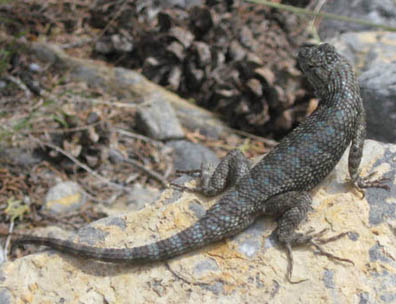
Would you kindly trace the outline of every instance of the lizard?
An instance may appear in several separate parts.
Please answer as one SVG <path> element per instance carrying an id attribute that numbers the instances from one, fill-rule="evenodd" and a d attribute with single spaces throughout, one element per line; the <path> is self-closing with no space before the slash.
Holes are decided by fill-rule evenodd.
<path id="1" fill-rule="evenodd" d="M 348 167 L 352 186 L 364 193 L 364 188 L 374 187 L 388 189 L 384 178 L 375 180 L 371 178 L 372 174 L 365 177 L 360 176 L 359 166 L 361 161 L 366 129 L 365 122 L 365 113 L 357 80 L 352 67 L 346 58 L 336 52 L 332 45 L 325 43 L 319 45 L 305 44 L 299 50 L 296 60 L 320 101 L 315 111 L 282 139 L 276 147 L 267 154 L 253 167 L 239 150 L 231 151 L 211 173 L 204 165 L 198 171 L 200 178 L 200 185 L 193 189 L 180 185 L 181 190 L 196 191 L 208 196 L 222 194 L 221 198 L 199 219 L 189 227 L 167 238 L 146 245 L 129 248 L 103 248 L 81 244 L 55 238 L 19 234 L 13 243 L 13 247 L 19 244 L 30 244 L 43 245 L 64 253 L 86 258 L 115 263 L 147 263 L 169 259 L 209 244 L 237 234 L 252 224 L 259 216 L 266 215 L 276 218 L 277 227 L 274 233 L 279 243 L 287 250 L 288 262 L 287 278 L 291 282 L 293 265 L 292 246 L 308 244 L 313 245 L 322 254 L 340 261 L 353 262 L 333 255 L 323 250 L 319 244 L 335 240 L 347 234 L 343 233 L 326 240 L 320 238 L 324 231 L 317 233 L 301 233 L 295 231 L 299 224 L 306 218 L 312 202 L 309 191 L 319 184 L 333 169 L 350 144 Z"/>

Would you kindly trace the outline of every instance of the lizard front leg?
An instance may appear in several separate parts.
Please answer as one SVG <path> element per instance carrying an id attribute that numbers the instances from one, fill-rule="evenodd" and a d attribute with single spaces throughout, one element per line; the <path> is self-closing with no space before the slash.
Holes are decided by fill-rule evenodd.
<path id="1" fill-rule="evenodd" d="M 364 195 L 364 193 L 362 189 L 371 187 L 384 189 L 389 190 L 389 186 L 383 183 L 390 180 L 386 178 L 382 178 L 375 180 L 371 180 L 371 177 L 376 173 L 374 172 L 365 177 L 361 177 L 359 167 L 361 162 L 363 150 L 364 142 L 366 135 L 365 113 L 363 111 L 358 118 L 357 126 L 354 137 L 353 137 L 349 153 L 348 162 L 348 167 L 352 183 L 355 188 Z"/>
<path id="2" fill-rule="evenodd" d="M 241 151 L 236 149 L 228 153 L 221 161 L 214 170 L 209 164 L 202 164 L 201 169 L 189 171 L 177 171 L 180 173 L 185 173 L 189 174 L 194 173 L 198 173 L 200 180 L 200 185 L 194 189 L 172 183 L 171 185 L 183 190 L 201 193 L 207 196 L 214 196 L 233 186 L 238 183 L 241 178 L 242 177 L 249 173 L 250 167 L 250 161 L 245 157 Z"/>

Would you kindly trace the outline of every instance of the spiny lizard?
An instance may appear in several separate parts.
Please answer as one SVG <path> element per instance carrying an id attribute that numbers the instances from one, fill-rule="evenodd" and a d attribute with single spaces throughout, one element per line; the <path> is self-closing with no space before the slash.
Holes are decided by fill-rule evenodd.
<path id="1" fill-rule="evenodd" d="M 305 45 L 299 50 L 298 57 L 299 65 L 320 99 L 317 109 L 289 134 L 252 169 L 247 159 L 237 150 L 230 152 L 220 163 L 212 175 L 201 172 L 201 186 L 196 189 L 207 195 L 215 195 L 224 191 L 223 196 L 192 226 L 170 237 L 151 244 L 132 248 L 100 248 L 52 238 L 23 235 L 16 239 L 14 244 L 28 243 L 47 246 L 68 254 L 110 262 L 148 262 L 168 259 L 236 234 L 250 225 L 261 215 L 269 215 L 277 218 L 278 224 L 275 234 L 279 242 L 286 247 L 289 259 L 288 278 L 291 278 L 293 262 L 291 252 L 291 246 L 303 244 L 313 244 L 323 255 L 343 261 L 351 261 L 331 255 L 320 248 L 320 234 L 304 234 L 295 232 L 296 227 L 305 218 L 311 204 L 311 198 L 308 192 L 326 177 L 340 159 L 347 147 L 351 144 L 349 155 L 349 170 L 352 184 L 359 189 L 370 187 L 388 188 L 384 183 L 384 179 L 373 181 L 360 177 L 358 168 L 361 160 L 365 133 L 365 113 L 360 95 L 358 83 L 351 66 L 345 58 L 337 53 L 334 47 L 326 43 L 319 45 Z M 344 233 L 326 241 L 339 238 Z"/>

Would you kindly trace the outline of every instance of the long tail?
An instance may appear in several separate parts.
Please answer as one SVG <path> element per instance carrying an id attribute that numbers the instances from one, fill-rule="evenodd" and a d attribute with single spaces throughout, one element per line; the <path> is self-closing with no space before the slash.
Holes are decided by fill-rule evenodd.
<path id="1" fill-rule="evenodd" d="M 235 217 L 229 215 L 213 216 L 213 214 L 207 214 L 192 226 L 168 238 L 147 245 L 130 248 L 104 248 L 89 246 L 55 238 L 32 236 L 33 235 L 13 234 L 18 237 L 12 244 L 12 249 L 19 244 L 28 244 L 43 245 L 67 254 L 108 262 L 119 263 L 138 262 L 148 262 L 164 260 L 174 257 L 216 241 L 223 239 L 228 236 L 233 235 L 244 229 L 254 221 L 255 216 Z"/>

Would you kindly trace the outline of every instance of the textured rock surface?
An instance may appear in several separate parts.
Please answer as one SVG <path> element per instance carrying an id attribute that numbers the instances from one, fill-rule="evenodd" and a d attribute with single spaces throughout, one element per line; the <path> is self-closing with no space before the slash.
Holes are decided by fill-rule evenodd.
<path id="1" fill-rule="evenodd" d="M 270 236 L 277 223 L 264 217 L 246 231 L 235 237 L 172 260 L 167 263 L 159 263 L 143 266 L 110 265 L 64 255 L 50 251 L 35 254 L 3 264 L 0 270 L 0 303 L 252 303 L 389 303 L 395 300 L 396 290 L 396 235 L 395 170 L 396 146 L 367 141 L 364 153 L 363 174 L 374 171 L 391 179 L 391 192 L 369 189 L 364 200 L 345 183 L 347 173 L 346 154 L 336 168 L 313 193 L 314 203 L 308 222 L 302 226 L 302 230 L 330 228 L 329 236 L 346 231 L 351 231 L 348 237 L 326 245 L 327 250 L 340 256 L 353 260 L 355 265 L 334 262 L 322 256 L 317 256 L 310 249 L 302 247 L 294 250 L 295 265 L 294 270 L 294 279 L 309 279 L 301 284 L 289 284 L 286 279 L 287 258 L 285 253 Z M 214 201 L 187 193 L 181 194 L 174 190 L 166 190 L 156 204 L 137 212 L 133 212 L 117 217 L 105 218 L 80 230 L 74 240 L 99 246 L 118 247 L 139 245 L 168 236 L 192 223 Z"/>
<path id="2" fill-rule="evenodd" d="M 149 103 L 146 103 L 137 107 L 137 111 L 136 122 L 138 128 L 143 131 L 143 133 L 152 138 L 160 140 L 165 140 L 169 139 L 182 138 L 184 137 L 184 133 L 181 126 L 171 105 L 165 100 L 153 100 Z"/>
<path id="3" fill-rule="evenodd" d="M 69 212 L 75 210 L 79 208 L 85 204 L 87 200 L 86 195 L 82 188 L 76 183 L 72 181 L 65 181 L 57 184 L 49 190 L 46 196 L 44 208 L 54 214 L 59 214 L 65 212 Z"/>
<path id="4" fill-rule="evenodd" d="M 361 32 L 359 33 L 347 33 L 337 38 L 337 41 L 332 41 L 340 52 L 347 57 L 353 62 L 359 73 L 359 80 L 361 91 L 367 114 L 368 137 L 380 141 L 396 143 L 396 88 L 395 84 L 396 72 L 396 33 Z"/>
<path id="5" fill-rule="evenodd" d="M 166 102 L 172 105 L 178 118 L 184 127 L 194 130 L 198 129 L 203 134 L 212 137 L 216 137 L 220 134 L 229 132 L 225 124 L 212 113 L 190 103 L 158 85 L 151 82 L 137 72 L 120 67 L 116 68 L 109 66 L 99 62 L 85 59 L 79 59 L 69 56 L 65 52 L 55 45 L 47 43 L 34 43 L 30 45 L 22 44 L 21 46 L 26 47 L 41 60 L 56 67 L 54 68 L 71 70 L 69 76 L 75 81 L 87 83 L 89 87 L 100 88 L 106 91 L 110 92 L 121 100 L 130 102 L 134 100 L 138 101 L 142 101 L 148 104 L 152 102 Z"/>
<path id="6" fill-rule="evenodd" d="M 200 168 L 202 163 L 209 163 L 217 165 L 219 161 L 219 159 L 215 153 L 211 150 L 204 146 L 200 144 L 191 142 L 186 140 L 172 140 L 167 143 L 167 146 L 174 148 L 174 164 L 175 170 L 192 170 Z"/>
<path id="7" fill-rule="evenodd" d="M 356 70 L 360 73 L 368 70 L 380 64 L 384 64 L 394 62 L 396 59 L 395 47 L 396 43 L 396 33 L 390 32 L 382 32 L 369 31 L 365 32 L 360 32 L 354 33 L 352 32 L 343 34 L 336 38 L 328 41 L 336 47 L 337 51 L 348 58 L 353 64 Z"/>
<path id="8" fill-rule="evenodd" d="M 356 0 L 352 1 L 336 0 L 326 1 L 324 6 L 322 7 L 322 11 L 354 18 L 358 18 L 367 21 L 379 24 L 382 24 L 390 26 L 396 26 L 396 3 L 392 0 Z M 325 18 L 320 23 L 319 30 L 319 34 L 322 39 L 330 38 L 342 33 L 349 32 L 357 32 L 361 31 L 372 30 L 372 26 L 349 22 L 341 21 L 329 18 Z"/>

